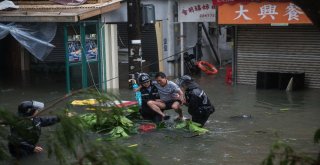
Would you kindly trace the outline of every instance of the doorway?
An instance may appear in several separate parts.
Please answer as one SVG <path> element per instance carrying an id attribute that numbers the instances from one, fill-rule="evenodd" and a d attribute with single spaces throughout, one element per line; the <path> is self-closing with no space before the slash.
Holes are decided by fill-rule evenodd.
<path id="1" fill-rule="evenodd" d="M 98 27 L 98 22 L 82 22 L 78 24 L 72 24 L 64 26 L 64 30 L 66 53 L 66 73 L 67 93 L 84 88 L 93 87 L 100 88 L 101 80 L 101 75 L 100 48 L 99 38 L 100 31 Z"/>

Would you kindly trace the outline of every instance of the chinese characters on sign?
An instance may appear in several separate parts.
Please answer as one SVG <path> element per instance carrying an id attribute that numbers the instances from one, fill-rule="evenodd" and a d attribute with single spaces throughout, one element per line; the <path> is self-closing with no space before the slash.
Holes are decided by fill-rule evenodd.
<path id="1" fill-rule="evenodd" d="M 235 19 L 234 17 L 234 20 L 240 19 L 238 18 L 243 17 L 244 20 L 252 20 L 252 19 L 244 14 L 246 13 L 249 11 L 243 8 L 245 7 L 242 5 L 240 5 L 240 7 L 239 11 L 234 12 L 239 14 L 238 15 Z"/>
<path id="2" fill-rule="evenodd" d="M 293 3 L 280 3 L 272 2 L 274 3 L 267 2 L 262 3 L 253 3 L 245 4 L 237 3 L 239 4 L 230 5 L 226 4 L 219 6 L 218 14 L 219 18 L 219 24 L 311 24 L 311 22 L 301 9 Z"/>
<path id="3" fill-rule="evenodd" d="M 182 1 L 179 1 L 179 7 L 178 12 L 179 10 L 178 18 L 179 22 L 215 22 L 216 18 L 215 9 L 212 4 L 212 1 L 210 0 L 196 0 L 198 1 L 190 0 L 186 0 Z"/>
<path id="4" fill-rule="evenodd" d="M 267 5 L 262 5 L 264 6 L 260 7 L 260 13 L 257 15 L 261 16 L 260 19 L 264 19 L 265 17 L 270 16 L 272 20 L 275 20 L 275 15 L 279 14 L 276 11 L 276 7 L 277 7 L 276 5 L 266 4 Z"/>
<path id="5" fill-rule="evenodd" d="M 289 21 L 293 20 L 297 20 L 298 22 L 299 18 L 299 15 L 304 14 L 301 10 L 300 8 L 295 5 L 291 3 L 290 2 L 290 6 L 289 4 L 286 9 L 286 14 L 284 15 L 288 15 L 288 19 Z"/>

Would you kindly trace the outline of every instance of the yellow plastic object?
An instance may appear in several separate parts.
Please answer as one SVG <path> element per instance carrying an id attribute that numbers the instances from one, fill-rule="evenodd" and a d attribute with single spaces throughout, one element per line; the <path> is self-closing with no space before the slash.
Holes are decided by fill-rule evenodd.
<path id="1" fill-rule="evenodd" d="M 70 103 L 73 105 L 80 105 L 78 106 L 87 105 L 97 105 L 98 103 L 99 102 L 95 99 L 87 99 L 85 100 L 75 100 Z"/>

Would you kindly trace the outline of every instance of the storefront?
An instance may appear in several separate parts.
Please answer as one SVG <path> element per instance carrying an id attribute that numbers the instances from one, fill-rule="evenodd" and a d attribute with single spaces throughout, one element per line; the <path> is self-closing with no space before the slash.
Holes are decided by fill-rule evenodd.
<path id="1" fill-rule="evenodd" d="M 60 5 L 55 4 L 49 5 L 19 5 L 19 9 L 8 11 L 0 11 L 0 21 L 5 25 L 12 21 L 22 25 L 26 23 L 52 23 L 52 25 L 57 26 L 57 30 L 53 39 L 52 38 L 53 50 L 43 58 L 39 58 L 31 52 L 29 53 L 23 48 L 11 56 L 19 57 L 17 61 L 8 60 L 8 62 L 17 63 L 17 71 L 24 71 L 37 70 L 34 68 L 38 67 L 38 76 L 41 77 L 44 69 L 42 66 L 51 67 L 52 69 L 53 64 L 60 69 L 64 70 L 64 75 L 59 75 L 65 77 L 65 82 L 66 90 L 68 93 L 75 90 L 95 86 L 99 88 L 105 89 L 106 76 L 104 71 L 107 58 L 105 42 L 110 42 L 111 38 L 106 38 L 105 33 L 105 27 L 100 18 L 101 14 L 120 8 L 120 0 L 112 0 L 101 3 L 85 4 L 76 6 Z M 28 64 L 27 67 L 18 64 Z M 31 56 L 27 58 L 21 58 L 26 56 Z M 51 71 L 46 74 L 50 76 Z M 37 64 L 33 64 L 35 60 Z M 11 43 L 6 43 L 10 45 Z"/>
<path id="2" fill-rule="evenodd" d="M 235 26 L 235 55 L 233 58 L 233 77 L 235 83 L 252 85 L 256 85 L 257 81 L 257 72 L 297 73 L 300 72 L 305 74 L 305 86 L 311 88 L 320 88 L 320 76 L 318 71 L 320 68 L 320 45 L 319 41 L 320 33 L 299 7 L 289 2 L 263 2 L 259 3 L 251 2 L 247 3 L 222 4 L 219 6 L 218 21 L 219 25 L 230 25 Z"/>

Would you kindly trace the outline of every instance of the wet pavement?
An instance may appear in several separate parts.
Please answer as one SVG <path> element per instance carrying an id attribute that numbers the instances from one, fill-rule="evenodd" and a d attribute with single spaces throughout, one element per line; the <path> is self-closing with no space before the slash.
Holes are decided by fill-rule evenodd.
<path id="1" fill-rule="evenodd" d="M 128 139 L 119 141 L 122 145 L 129 146 L 133 144 L 137 144 L 136 149 L 140 152 L 154 165 L 184 165 L 198 164 L 239 165 L 260 164 L 269 152 L 272 143 L 278 139 L 284 140 L 298 152 L 302 152 L 314 156 L 319 152 L 319 145 L 313 144 L 313 136 L 315 132 L 320 126 L 320 113 L 319 109 L 320 105 L 320 89 L 307 89 L 300 91 L 289 92 L 277 90 L 256 90 L 255 86 L 238 85 L 234 86 L 230 86 L 224 83 L 224 75 L 222 71 L 221 74 L 214 76 L 207 76 L 203 75 L 195 79 L 203 88 L 214 103 L 216 110 L 210 117 L 205 127 L 211 132 L 207 134 L 193 137 L 187 132 L 170 128 L 134 135 Z M 12 87 L 8 86 L 0 88 L 0 105 L 10 110 L 15 111 L 19 102 L 26 99 L 32 99 L 47 102 L 64 95 L 64 85 L 43 85 L 38 85 L 32 90 L 27 87 Z M 37 156 L 37 161 L 28 159 L 23 161 L 22 164 L 30 164 L 34 165 L 41 164 L 59 164 L 52 160 L 48 160 L 45 153 Z M 122 89 L 120 93 L 123 99 L 132 99 L 133 95 L 129 89 Z M 174 118 L 177 115 L 172 111 L 165 111 Z M 187 115 L 186 107 L 183 107 L 184 111 Z M 45 131 L 50 131 L 50 128 L 45 128 Z M 45 139 L 41 139 L 41 143 Z"/>

